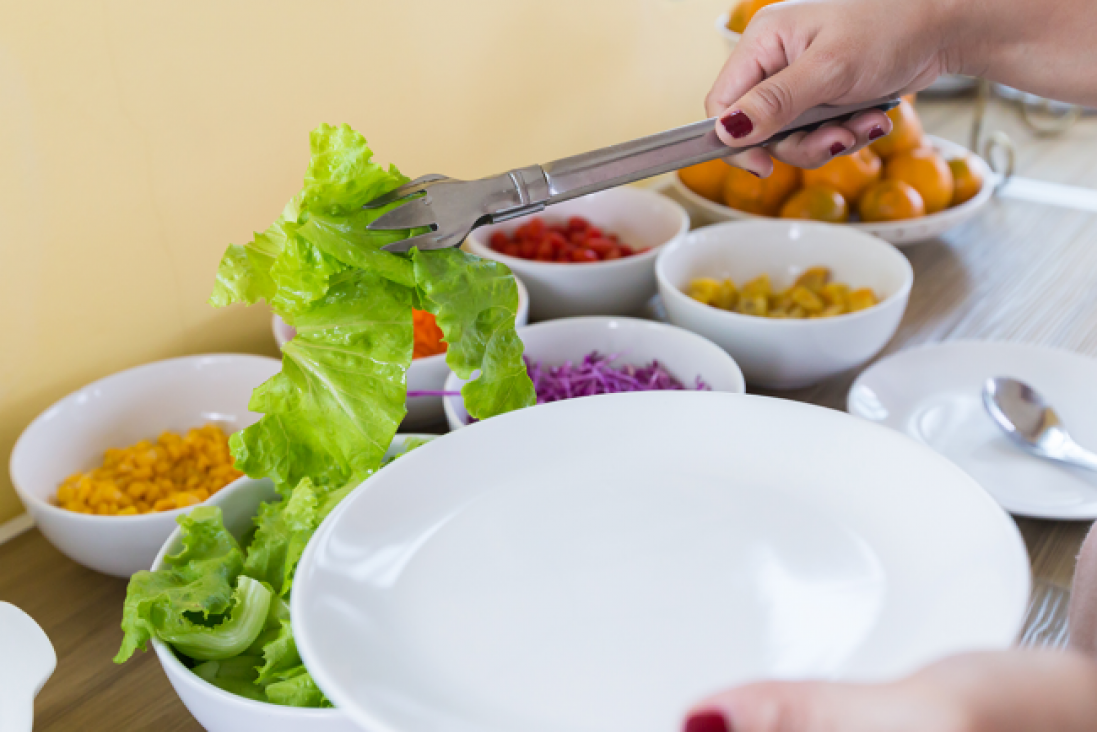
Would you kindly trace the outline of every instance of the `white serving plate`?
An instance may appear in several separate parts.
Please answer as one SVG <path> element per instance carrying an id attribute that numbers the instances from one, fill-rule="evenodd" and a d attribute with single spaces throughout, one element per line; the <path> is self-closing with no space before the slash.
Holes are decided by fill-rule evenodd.
<path id="1" fill-rule="evenodd" d="M 1008 648 L 1022 626 L 1030 585 L 1027 553 L 1014 523 L 964 471 L 917 442 L 834 410 L 757 396 L 688 392 L 646 392 L 563 401 L 486 420 L 436 440 L 370 478 L 327 519 L 309 544 L 296 575 L 290 610 L 298 648 L 313 677 L 339 708 L 370 732 L 663 732 L 679 728 L 689 706 L 715 690 L 762 678 L 891 679 L 955 651 Z"/>
<path id="2" fill-rule="evenodd" d="M 900 247 L 931 240 L 974 217 L 993 197 L 997 178 L 985 161 L 959 144 L 931 135 L 925 136 L 946 159 L 969 154 L 984 181 L 982 189 L 975 197 L 964 203 L 937 213 L 909 220 L 873 223 L 855 222 L 841 225 L 880 237 Z M 714 202 L 695 193 L 684 185 L 675 173 L 667 178 L 666 188 L 688 211 L 695 225 L 700 225 L 732 220 L 769 220 L 773 218 L 748 213 Z"/>
<path id="3" fill-rule="evenodd" d="M 975 341 L 954 341 L 902 351 L 879 361 L 861 374 L 852 386 L 848 399 L 848 412 L 901 431 L 933 448 L 968 472 L 1009 512 L 1023 516 L 1063 520 L 1097 520 L 1097 473 L 1054 463 L 1023 452 L 1003 434 L 984 409 L 981 392 L 985 379 L 1000 376 L 1014 377 L 1027 382 L 1047 397 L 1078 442 L 1097 450 L 1097 360 L 1067 351 L 1015 343 Z"/>
<path id="4" fill-rule="evenodd" d="M 407 391 L 441 391 L 450 372 L 444 353 L 414 360 L 406 373 Z M 406 399 L 407 414 L 401 424 L 401 429 L 413 429 L 440 422 L 444 417 L 442 396 L 413 396 Z M 520 279 L 515 277 L 519 298 L 519 306 L 515 321 L 516 327 L 521 327 L 527 324 L 529 317 L 530 299 L 527 289 Z M 272 331 L 279 348 L 295 336 L 295 330 L 275 314 L 272 318 Z"/>

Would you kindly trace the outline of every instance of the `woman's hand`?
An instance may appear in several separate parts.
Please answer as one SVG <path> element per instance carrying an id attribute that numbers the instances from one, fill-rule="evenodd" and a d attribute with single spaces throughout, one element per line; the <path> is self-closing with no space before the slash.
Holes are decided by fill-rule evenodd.
<path id="1" fill-rule="evenodd" d="M 1092 732 L 1097 719 L 1097 663 L 1078 653 L 1054 651 L 1012 651 L 958 656 L 936 664 L 902 681 L 884 685 L 864 685 L 821 683 L 762 683 L 743 687 L 709 698 L 697 706 L 684 725 L 685 732 L 1048 732 Z"/>
<path id="2" fill-rule="evenodd" d="M 1090 0 L 996 0 L 992 2 L 965 0 L 787 0 L 765 7 L 754 16 L 706 99 L 707 114 L 718 117 L 717 133 L 732 148 L 766 140 L 806 110 L 818 104 L 861 102 L 892 94 L 920 91 L 943 73 L 978 75 L 1048 97 L 1085 104 L 1097 104 L 1097 86 L 1091 70 L 1097 65 L 1097 3 Z M 867 112 L 849 122 L 793 136 L 768 149 L 769 153 L 797 167 L 818 167 L 838 154 L 850 154 L 891 129 L 884 114 Z M 763 177 L 772 170 L 766 150 L 754 149 L 735 156 L 731 161 Z"/>
<path id="3" fill-rule="evenodd" d="M 942 23 L 939 0 L 789 0 L 765 7 L 755 15 L 706 99 L 707 114 L 718 117 L 717 133 L 731 147 L 752 144 L 767 139 L 811 107 L 825 103 L 850 103 L 923 89 L 946 70 L 946 38 L 935 33 Z M 798 167 L 815 168 L 837 155 L 851 153 L 891 131 L 891 121 L 881 112 L 871 111 L 840 125 L 831 125 L 810 133 L 797 133 L 767 149 L 773 156 Z M 757 149 L 738 155 L 733 162 L 765 177 L 772 170 L 767 152 Z"/>

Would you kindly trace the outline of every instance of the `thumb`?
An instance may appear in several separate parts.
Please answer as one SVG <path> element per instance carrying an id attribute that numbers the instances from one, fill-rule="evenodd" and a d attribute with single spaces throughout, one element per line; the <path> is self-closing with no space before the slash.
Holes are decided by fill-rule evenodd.
<path id="1" fill-rule="evenodd" d="M 832 732 L 836 720 L 830 712 L 828 692 L 834 689 L 822 684 L 807 682 L 794 683 L 764 682 L 745 686 L 713 696 L 695 708 L 685 721 L 684 732 Z"/>
<path id="2" fill-rule="evenodd" d="M 720 113 L 716 132 L 727 145 L 736 147 L 760 143 L 771 137 L 812 107 L 838 99 L 847 91 L 851 83 L 847 65 L 836 58 L 835 54 L 810 48 L 792 63 L 757 83 Z"/>

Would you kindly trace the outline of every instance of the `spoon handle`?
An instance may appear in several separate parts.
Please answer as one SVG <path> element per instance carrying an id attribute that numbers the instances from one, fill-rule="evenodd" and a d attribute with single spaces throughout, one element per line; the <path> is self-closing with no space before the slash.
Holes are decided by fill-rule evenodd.
<path id="1" fill-rule="evenodd" d="M 1074 465 L 1092 470 L 1097 472 L 1097 454 L 1083 447 L 1072 440 L 1068 440 L 1063 446 L 1063 454 L 1062 458 L 1064 461 Z"/>

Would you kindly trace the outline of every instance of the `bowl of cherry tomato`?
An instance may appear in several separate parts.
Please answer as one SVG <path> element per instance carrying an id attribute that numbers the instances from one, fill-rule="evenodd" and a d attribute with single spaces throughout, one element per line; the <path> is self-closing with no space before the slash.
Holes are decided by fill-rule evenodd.
<path id="1" fill-rule="evenodd" d="M 589 315 L 627 315 L 639 312 L 656 291 L 654 261 L 661 248 L 684 237 L 689 228 L 689 216 L 678 202 L 651 190 L 635 187 L 621 187 L 557 204 L 540 213 L 473 230 L 464 245 L 470 253 L 504 262 L 530 289 L 530 320 Z"/>

